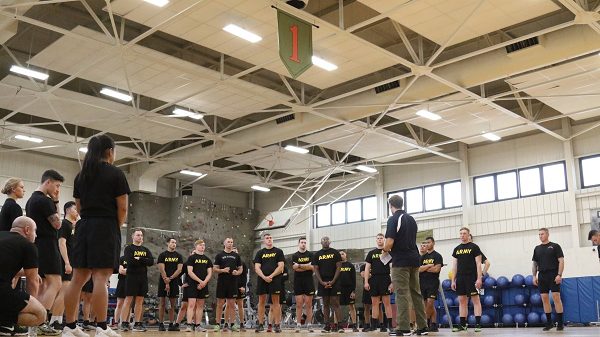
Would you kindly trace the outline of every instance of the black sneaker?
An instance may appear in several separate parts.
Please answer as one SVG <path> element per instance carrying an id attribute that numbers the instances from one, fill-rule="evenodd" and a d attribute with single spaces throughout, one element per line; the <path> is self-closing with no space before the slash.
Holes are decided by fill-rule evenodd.
<path id="1" fill-rule="evenodd" d="M 258 333 L 264 331 L 264 325 L 262 324 L 260 324 L 256 327 L 255 332 Z"/>
<path id="2" fill-rule="evenodd" d="M 429 329 L 429 332 L 439 332 L 438 324 L 436 323 L 432 323 Z"/>
<path id="3" fill-rule="evenodd" d="M 380 326 L 380 330 L 378 331 L 383 332 L 388 332 L 387 328 L 384 326 Z"/>
<path id="4" fill-rule="evenodd" d="M 340 325 L 335 325 L 334 328 L 333 332 L 334 331 L 335 331 L 339 333 L 343 333 L 345 332 L 344 328 Z"/>
<path id="5" fill-rule="evenodd" d="M 418 336 L 424 335 L 428 335 L 428 330 L 425 326 L 424 328 L 418 329 L 415 331 L 416 335 L 420 335 Z"/>
<path id="6" fill-rule="evenodd" d="M 327 323 L 321 331 L 321 333 L 330 333 L 331 331 L 331 326 L 328 324 Z"/>
<path id="7" fill-rule="evenodd" d="M 51 325 L 52 328 L 56 330 L 62 331 L 63 329 L 63 325 L 57 321 L 54 321 Z"/>
<path id="8" fill-rule="evenodd" d="M 557 331 L 563 331 L 564 329 L 564 325 L 562 324 L 558 324 L 557 327 Z"/>
<path id="9" fill-rule="evenodd" d="M 279 324 L 275 324 L 277 325 L 274 325 L 274 332 L 277 333 L 281 333 L 281 328 Z"/>
<path id="10" fill-rule="evenodd" d="M 544 328 L 543 327 L 543 331 L 547 331 L 551 330 L 554 326 L 551 324 L 546 324 Z"/>
<path id="11" fill-rule="evenodd" d="M 352 331 L 355 332 L 359 332 L 359 329 L 358 329 L 356 324 L 353 324 L 352 327 Z"/>
<path id="12" fill-rule="evenodd" d="M 141 322 L 136 322 L 138 323 L 135 323 L 132 329 L 132 332 L 146 332 L 147 330 Z"/>
<path id="13" fill-rule="evenodd" d="M 18 325 L 14 325 L 14 331 L 13 335 L 16 336 L 27 336 L 29 335 L 29 331 L 28 327 L 26 327 Z"/>
<path id="14" fill-rule="evenodd" d="M 371 326 L 367 324 L 363 326 L 362 332 L 367 332 L 371 331 L 370 327 Z"/>
<path id="15" fill-rule="evenodd" d="M 168 327 L 168 331 L 180 331 L 179 326 L 179 324 L 177 323 L 170 323 Z"/>
<path id="16" fill-rule="evenodd" d="M 10 336 L 14 335 L 15 330 L 15 326 L 10 324 L 1 324 L 0 327 L 0 336 Z"/>
<path id="17" fill-rule="evenodd" d="M 412 334 L 413 333 L 409 330 L 392 330 L 387 334 L 390 336 L 411 336 Z"/>
<path id="18" fill-rule="evenodd" d="M 164 325 L 164 323 L 160 322 L 162 323 L 159 323 L 158 331 L 166 331 L 166 329 Z"/>

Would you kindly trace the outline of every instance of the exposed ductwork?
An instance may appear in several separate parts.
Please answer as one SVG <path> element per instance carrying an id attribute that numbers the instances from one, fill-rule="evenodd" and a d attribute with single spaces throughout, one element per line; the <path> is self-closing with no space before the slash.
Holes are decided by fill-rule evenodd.
<path id="1" fill-rule="evenodd" d="M 541 46 L 524 50 L 509 56 L 503 47 L 463 60 L 455 62 L 433 70 L 434 74 L 458 85 L 467 88 L 490 82 L 568 60 L 600 50 L 600 40 L 597 33 L 584 25 L 575 25 L 540 36 Z M 234 154 L 251 150 L 256 146 L 261 147 L 281 141 L 331 127 L 337 125 L 335 121 L 314 115 L 308 112 L 296 111 L 295 119 L 279 125 L 272 121 L 228 135 L 226 141 L 217 139 L 215 147 L 203 148 L 199 146 L 183 150 L 164 158 L 161 162 L 133 167 L 130 178 L 139 179 L 131 183 L 138 189 L 148 192 L 155 192 L 157 179 L 184 166 L 195 166 Z M 373 105 L 390 104 L 406 85 L 409 79 L 402 79 L 399 87 L 376 94 L 375 90 L 370 90 L 332 102 L 320 106 L 319 112 L 340 119 L 350 121 L 360 119 L 382 111 L 381 107 L 337 109 L 328 107 L 338 106 Z M 413 101 L 427 100 L 452 93 L 453 89 L 424 75 L 417 80 L 400 100 Z"/>

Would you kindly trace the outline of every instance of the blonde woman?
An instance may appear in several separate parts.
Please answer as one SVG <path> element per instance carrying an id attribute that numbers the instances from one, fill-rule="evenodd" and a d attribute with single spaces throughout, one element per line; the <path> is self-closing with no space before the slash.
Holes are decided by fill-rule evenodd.
<path id="1" fill-rule="evenodd" d="M 16 200 L 23 198 L 25 192 L 23 180 L 19 178 L 9 178 L 0 192 L 5 195 L 6 193 L 7 197 L 0 211 L 0 231 L 10 231 L 14 220 L 18 217 L 23 215 L 22 208 L 17 204 Z"/>

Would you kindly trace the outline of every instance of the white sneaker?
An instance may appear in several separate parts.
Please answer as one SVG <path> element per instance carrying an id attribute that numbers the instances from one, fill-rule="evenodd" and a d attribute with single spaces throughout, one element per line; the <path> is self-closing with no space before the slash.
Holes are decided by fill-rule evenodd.
<path id="1" fill-rule="evenodd" d="M 95 337 L 121 337 L 121 335 L 116 332 L 109 327 L 108 326 L 106 330 L 104 330 L 99 327 L 97 327 Z"/>
<path id="2" fill-rule="evenodd" d="M 62 337 L 89 337 L 89 334 L 85 333 L 78 325 L 75 329 L 68 328 L 70 327 L 65 326 L 62 331 Z"/>

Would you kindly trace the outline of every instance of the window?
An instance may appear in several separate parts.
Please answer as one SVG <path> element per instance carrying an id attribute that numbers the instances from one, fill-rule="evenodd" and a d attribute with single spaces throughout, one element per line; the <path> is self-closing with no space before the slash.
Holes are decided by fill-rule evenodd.
<path id="1" fill-rule="evenodd" d="M 453 181 L 439 184 L 414 188 L 404 191 L 397 191 L 387 193 L 388 199 L 395 194 L 403 197 L 404 203 L 404 208 L 407 212 L 412 214 L 416 213 L 446 209 L 462 206 L 462 202 L 461 181 Z M 388 215 L 392 215 L 391 214 L 388 209 Z"/>
<path id="2" fill-rule="evenodd" d="M 541 183 L 540 170 L 538 166 L 534 168 L 519 170 L 519 180 L 520 186 L 521 196 L 529 196 L 543 193 L 542 192 L 541 187 Z"/>
<path id="3" fill-rule="evenodd" d="M 564 163 L 559 163 L 555 164 L 547 165 L 542 167 L 544 186 L 544 192 L 548 193 L 549 192 L 563 191 L 566 190 L 566 176 L 565 167 Z"/>
<path id="4" fill-rule="evenodd" d="M 444 184 L 444 207 L 447 208 L 458 207 L 462 206 L 462 200 L 461 181 L 449 183 Z"/>
<path id="5" fill-rule="evenodd" d="M 361 199 L 355 199 L 357 200 L 348 201 L 346 205 L 347 209 L 347 221 L 348 223 L 361 221 L 362 219 L 362 214 Z"/>
<path id="6" fill-rule="evenodd" d="M 517 173 L 515 171 L 499 174 L 496 177 L 498 190 L 498 200 L 510 199 L 518 197 L 517 178 Z"/>
<path id="7" fill-rule="evenodd" d="M 362 210 L 363 220 L 367 220 L 376 219 L 377 215 L 377 200 L 375 196 L 371 197 L 369 197 L 362 199 Z"/>
<path id="8" fill-rule="evenodd" d="M 342 224 L 346 222 L 346 203 L 344 202 L 340 202 L 331 205 L 331 224 L 333 225 L 338 224 Z"/>
<path id="9" fill-rule="evenodd" d="M 406 191 L 406 206 L 405 208 L 407 213 L 418 213 L 423 211 L 423 188 L 419 188 Z"/>
<path id="10" fill-rule="evenodd" d="M 582 158 L 581 157 L 580 162 L 581 182 L 582 188 L 586 188 L 600 185 L 600 155 L 590 157 Z"/>
<path id="11" fill-rule="evenodd" d="M 319 205 L 321 206 L 317 206 L 317 227 L 322 227 L 331 225 L 331 218 L 330 209 L 329 205 Z"/>
<path id="12" fill-rule="evenodd" d="M 316 213 L 315 217 L 316 227 L 323 227 L 342 224 L 376 219 L 377 215 L 377 201 L 375 195 L 361 198 L 338 202 L 331 204 L 318 205 L 314 208 Z"/>
<path id="13" fill-rule="evenodd" d="M 425 196 L 425 211 L 437 210 L 442 209 L 442 185 L 435 185 L 433 186 L 429 186 L 424 188 Z"/>
<path id="14" fill-rule="evenodd" d="M 474 179 L 475 189 L 475 203 L 483 203 L 493 201 L 495 200 L 495 195 L 494 176 L 487 176 Z"/>

